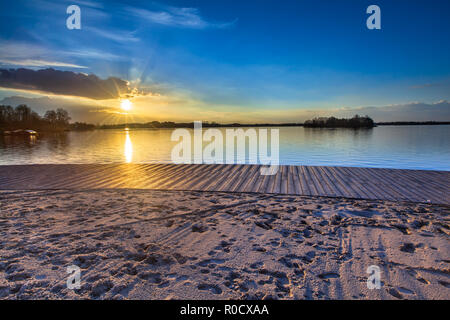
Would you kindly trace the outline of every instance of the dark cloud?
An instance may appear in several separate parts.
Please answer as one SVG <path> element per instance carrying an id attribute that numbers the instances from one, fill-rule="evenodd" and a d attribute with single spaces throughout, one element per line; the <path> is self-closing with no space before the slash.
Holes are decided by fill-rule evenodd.
<path id="1" fill-rule="evenodd" d="M 56 70 L 51 68 L 47 69 L 35 70 L 22 68 L 18 69 L 0 69 L 0 87 L 16 89 L 35 90 L 54 94 L 84 97 L 98 100 L 118 98 L 122 95 L 127 94 L 131 92 L 127 81 L 114 77 L 110 77 L 104 80 L 93 74 L 88 75 L 81 73 L 77 73 L 70 71 L 64 71 Z"/>

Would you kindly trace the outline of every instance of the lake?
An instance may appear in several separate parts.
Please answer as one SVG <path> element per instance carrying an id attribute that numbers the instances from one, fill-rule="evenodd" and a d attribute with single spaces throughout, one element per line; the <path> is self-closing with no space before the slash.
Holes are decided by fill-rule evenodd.
<path id="1" fill-rule="evenodd" d="M 450 125 L 436 125 L 434 126 L 381 126 L 370 129 L 357 130 L 292 127 L 280 127 L 279 136 L 280 148 L 279 155 L 281 164 L 371 167 L 437 170 L 450 171 Z M 38 137 L 20 137 L 6 136 L 0 137 L 0 165 L 16 164 L 61 163 L 116 163 L 127 162 L 140 163 L 171 162 L 171 150 L 177 143 L 170 140 L 173 129 L 132 129 L 128 130 L 101 130 L 42 135 Z M 248 159 L 248 154 L 237 154 L 240 159 Z M 221 131 L 225 134 L 225 129 L 221 127 Z"/>

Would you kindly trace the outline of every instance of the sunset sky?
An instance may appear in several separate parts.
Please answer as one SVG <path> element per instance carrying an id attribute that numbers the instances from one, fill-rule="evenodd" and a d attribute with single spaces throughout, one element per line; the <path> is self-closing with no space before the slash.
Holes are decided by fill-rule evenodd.
<path id="1" fill-rule="evenodd" d="M 124 112 L 120 108 L 121 100 L 128 98 L 132 104 L 127 121 L 191 121 L 195 120 L 227 122 L 300 122 L 316 116 L 367 114 L 377 121 L 424 120 L 450 120 L 450 0 L 340 1 L 263 0 L 131 1 L 65 1 L 17 0 L 0 2 L 0 105 L 26 103 L 38 112 L 61 106 L 69 110 L 73 119 L 97 123 L 115 123 L 124 121 Z M 366 26 L 366 7 L 376 3 L 381 9 L 381 30 L 368 30 Z M 75 3 L 81 7 L 81 30 L 66 29 L 67 7 Z"/>

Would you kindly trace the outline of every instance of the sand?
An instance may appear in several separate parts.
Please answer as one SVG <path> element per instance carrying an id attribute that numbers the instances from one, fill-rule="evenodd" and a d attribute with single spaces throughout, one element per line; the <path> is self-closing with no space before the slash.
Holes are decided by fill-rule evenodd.
<path id="1" fill-rule="evenodd" d="M 61 190 L 19 191 L 0 191 L 0 299 L 450 299 L 450 280 L 449 207 L 440 205 L 316 197 L 236 193 L 135 190 Z M 81 267 L 81 289 L 67 289 L 67 268 L 70 264 Z M 382 288 L 370 290 L 367 286 L 367 268 L 372 265 L 380 266 Z"/>

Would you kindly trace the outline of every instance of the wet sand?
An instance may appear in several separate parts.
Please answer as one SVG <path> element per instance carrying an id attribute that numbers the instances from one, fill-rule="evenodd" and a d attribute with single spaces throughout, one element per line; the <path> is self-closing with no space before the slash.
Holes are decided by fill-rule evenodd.
<path id="1" fill-rule="evenodd" d="M 450 299 L 450 279 L 449 206 L 432 204 L 266 194 L 182 191 L 123 190 L 78 190 L 0 191 L 0 299 Z M 74 264 L 81 268 L 81 289 L 69 290 L 66 284 L 68 275 L 66 268 Z M 373 264 L 381 268 L 381 289 L 368 290 L 366 269 Z"/>

